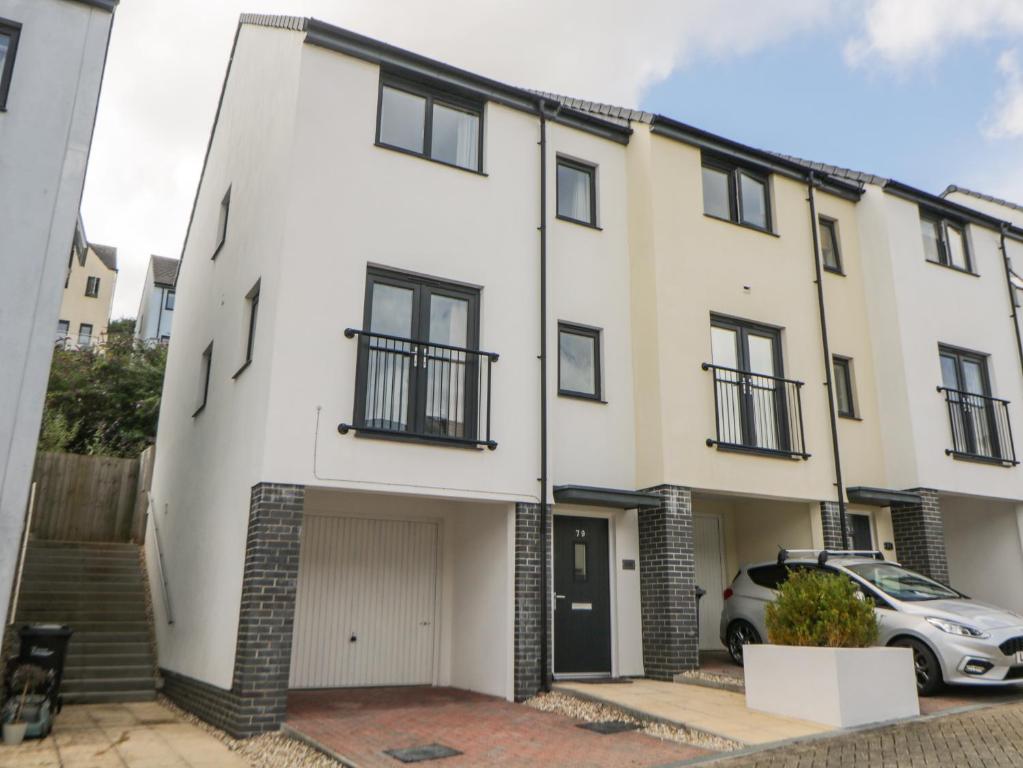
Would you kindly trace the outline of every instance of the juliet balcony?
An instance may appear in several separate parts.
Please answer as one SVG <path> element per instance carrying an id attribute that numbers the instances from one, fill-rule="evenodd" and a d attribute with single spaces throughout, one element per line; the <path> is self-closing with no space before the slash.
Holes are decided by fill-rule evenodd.
<path id="1" fill-rule="evenodd" d="M 1016 458 L 1009 414 L 1009 402 L 995 397 L 942 386 L 938 386 L 936 390 L 944 395 L 952 440 L 952 447 L 946 449 L 946 453 L 956 458 L 1013 466 L 1019 463 Z"/>
<path id="2" fill-rule="evenodd" d="M 358 347 L 355 377 L 355 398 L 352 422 L 337 427 L 343 435 L 353 430 L 360 435 L 392 438 L 469 447 L 496 449 L 497 445 L 491 434 L 492 370 L 499 357 L 494 353 L 348 328 L 344 333 L 348 339 L 357 339 Z"/>

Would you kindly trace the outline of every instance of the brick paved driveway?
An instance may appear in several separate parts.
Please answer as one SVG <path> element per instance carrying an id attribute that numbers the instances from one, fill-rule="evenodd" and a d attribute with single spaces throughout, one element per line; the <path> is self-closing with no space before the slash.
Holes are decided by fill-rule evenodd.
<path id="1" fill-rule="evenodd" d="M 415 687 L 409 688 L 373 688 L 294 692 L 288 696 L 287 726 L 336 752 L 362 768 L 396 768 L 403 764 L 382 752 L 386 750 L 437 743 L 459 750 L 465 754 L 423 764 L 440 768 L 500 766 L 661 766 L 708 754 L 705 750 L 658 739 L 635 732 L 601 735 L 575 727 L 579 721 L 491 697 L 450 688 Z"/>
<path id="2" fill-rule="evenodd" d="M 1023 766 L 1023 704 L 1007 704 L 961 714 L 946 714 L 938 717 L 792 745 L 751 755 L 713 762 L 714 768 L 872 768 L 932 766 L 969 766 L 973 768 L 996 766 Z"/>

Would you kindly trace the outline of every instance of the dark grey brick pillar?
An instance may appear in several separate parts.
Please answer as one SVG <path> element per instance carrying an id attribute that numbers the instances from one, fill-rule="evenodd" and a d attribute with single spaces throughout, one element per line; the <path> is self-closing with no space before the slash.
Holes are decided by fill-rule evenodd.
<path id="1" fill-rule="evenodd" d="M 945 548 L 943 522 L 938 491 L 929 489 L 913 489 L 921 498 L 921 502 L 912 504 L 891 504 L 891 511 L 894 536 L 899 562 L 907 568 L 919 572 L 945 584 L 949 584 L 947 557 Z"/>
<path id="2" fill-rule="evenodd" d="M 823 533 L 824 545 L 825 549 L 849 549 L 850 545 L 843 540 L 841 529 L 841 515 L 838 501 L 820 501 L 820 511 Z M 849 528 L 847 515 L 847 533 Z"/>
<path id="3" fill-rule="evenodd" d="M 252 487 L 232 689 L 228 691 L 171 671 L 163 670 L 165 682 L 164 692 L 176 703 L 236 737 L 246 737 L 278 729 L 285 717 L 300 548 L 300 537 L 305 491 L 304 486 L 261 483 Z"/>
<path id="4" fill-rule="evenodd" d="M 698 662 L 697 604 L 695 596 L 695 561 L 691 496 L 690 488 L 664 485 L 647 490 L 662 496 L 663 503 L 657 508 L 641 509 L 638 514 L 641 605 L 644 665 L 646 677 L 669 681 L 679 672 L 695 668 Z"/>
<path id="5" fill-rule="evenodd" d="M 541 508 L 539 504 L 516 504 L 515 539 L 515 585 L 514 666 L 514 693 L 516 701 L 522 701 L 532 696 L 540 690 L 542 683 L 540 670 L 542 615 L 545 609 L 549 610 L 549 596 L 541 587 L 541 547 L 540 528 Z M 551 561 L 551 516 L 548 514 L 548 565 Z M 548 652 L 548 671 L 552 662 L 552 654 Z"/>

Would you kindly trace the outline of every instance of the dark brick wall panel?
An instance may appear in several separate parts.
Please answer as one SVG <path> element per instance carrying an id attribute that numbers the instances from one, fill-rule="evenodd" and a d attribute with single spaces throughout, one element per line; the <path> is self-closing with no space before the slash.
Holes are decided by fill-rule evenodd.
<path id="1" fill-rule="evenodd" d="M 285 717 L 304 500 L 304 486 L 261 483 L 252 487 L 233 682 L 230 692 L 172 672 L 165 672 L 164 693 L 178 704 L 236 737 L 246 737 L 278 729 Z"/>
<path id="2" fill-rule="evenodd" d="M 541 508 L 539 504 L 516 504 L 515 548 L 514 696 L 517 701 L 525 700 L 541 689 L 540 659 L 542 643 L 541 615 L 545 607 L 549 612 L 549 600 L 541 585 Z M 547 514 L 548 576 L 550 578 L 552 516 Z M 548 645 L 548 673 L 552 662 L 552 647 Z"/>
<path id="3" fill-rule="evenodd" d="M 843 541 L 841 530 L 841 517 L 840 508 L 837 501 L 820 501 L 820 512 L 823 531 L 824 545 L 826 549 L 851 549 L 851 544 Z M 848 514 L 847 517 L 847 532 L 852 529 L 848 524 Z"/>
<path id="4" fill-rule="evenodd" d="M 697 604 L 695 594 L 695 560 L 691 492 L 688 488 L 665 485 L 647 490 L 661 496 L 663 503 L 657 508 L 643 509 L 638 512 L 641 606 L 644 666 L 646 677 L 670 681 L 676 673 L 697 667 L 698 658 Z"/>
<path id="5" fill-rule="evenodd" d="M 949 584 L 948 567 L 944 539 L 943 521 L 938 491 L 929 489 L 913 489 L 921 498 L 920 504 L 892 504 L 891 509 L 893 529 L 898 558 L 900 563 L 910 570 L 916 571 L 945 584 Z"/>

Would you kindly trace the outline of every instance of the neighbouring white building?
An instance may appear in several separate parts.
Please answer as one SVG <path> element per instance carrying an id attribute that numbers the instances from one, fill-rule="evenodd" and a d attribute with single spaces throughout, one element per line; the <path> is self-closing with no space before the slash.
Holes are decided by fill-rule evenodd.
<path id="1" fill-rule="evenodd" d="M 176 298 L 175 286 L 179 264 L 179 260 L 152 254 L 147 270 L 138 312 L 136 317 L 134 334 L 137 339 L 145 341 L 166 344 L 170 338 Z"/>
<path id="2" fill-rule="evenodd" d="M 1010 432 L 1019 435 L 1023 388 L 1000 238 L 1023 242 L 1023 231 L 989 215 L 889 180 L 754 149 L 662 116 L 511 87 L 312 19 L 246 14 L 239 24 L 176 281 L 182 289 L 164 386 L 147 543 L 160 663 L 167 696 L 237 736 L 276 728 L 285 719 L 288 689 L 417 684 L 450 685 L 516 700 L 532 695 L 549 677 L 638 676 L 666 679 L 695 665 L 699 650 L 719 648 L 722 591 L 740 565 L 774 558 L 778 547 L 878 549 L 937 579 L 969 582 L 979 596 L 1016 607 L 1014 561 L 979 572 L 969 558 L 995 533 L 966 530 L 973 521 L 1015 522 L 1023 488 Z"/>
<path id="3" fill-rule="evenodd" d="M 65 348 L 86 349 L 105 340 L 109 323 L 118 270 L 117 265 L 117 248 L 88 242 L 80 219 L 72 245 L 56 329 L 56 343 Z"/>
<path id="4" fill-rule="evenodd" d="M 0 370 L 0 523 L 0 610 L 7 612 L 14 568 L 21 537 L 37 440 L 68 259 L 72 247 L 116 0 L 0 0 L 0 264 L 5 278 L 0 283 L 0 347 L 5 362 Z"/>

